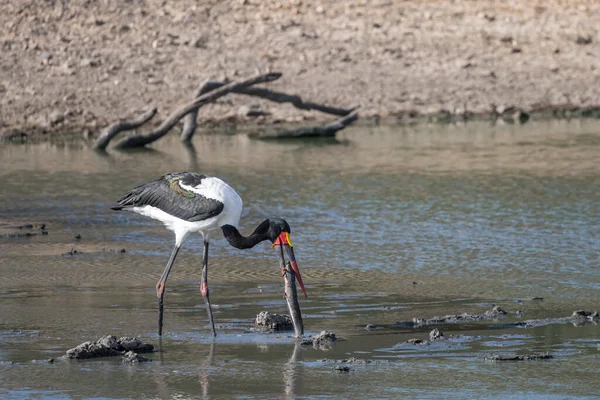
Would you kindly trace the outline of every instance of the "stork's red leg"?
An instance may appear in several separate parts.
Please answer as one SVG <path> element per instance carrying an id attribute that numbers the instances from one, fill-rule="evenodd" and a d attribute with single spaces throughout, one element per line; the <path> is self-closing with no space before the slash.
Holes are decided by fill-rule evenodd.
<path id="1" fill-rule="evenodd" d="M 209 292 L 207 280 L 208 266 L 208 255 L 209 241 L 204 240 L 203 264 L 202 275 L 202 279 L 201 283 L 200 288 L 201 293 L 205 301 L 213 337 L 216 337 L 216 333 L 211 305 L 209 298 Z"/>
<path id="2" fill-rule="evenodd" d="M 172 252 L 168 262 L 163 273 L 156 286 L 158 301 L 159 314 L 158 319 L 158 335 L 161 336 L 162 334 L 163 320 L 163 301 L 166 282 L 169 274 L 179 250 L 181 246 L 175 245 Z"/>

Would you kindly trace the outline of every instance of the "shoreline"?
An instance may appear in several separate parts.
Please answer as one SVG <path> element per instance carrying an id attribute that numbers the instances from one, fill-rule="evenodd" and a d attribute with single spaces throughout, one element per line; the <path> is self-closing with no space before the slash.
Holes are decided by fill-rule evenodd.
<path id="1" fill-rule="evenodd" d="M 359 120 L 352 126 L 404 126 L 424 124 L 436 124 L 440 125 L 462 123 L 489 121 L 493 123 L 525 124 L 531 121 L 542 121 L 584 119 L 600 120 L 600 106 L 581 107 L 563 106 L 548 107 L 527 111 L 511 108 L 502 113 L 495 112 L 475 113 L 466 112 L 458 114 L 443 110 L 436 113 L 426 114 L 420 114 L 415 111 L 402 112 L 397 115 L 379 116 L 374 116 L 367 118 L 360 117 L 359 109 Z M 48 126 L 18 126 L 0 129 L 0 143 L 26 143 L 31 141 L 36 142 L 55 139 L 58 137 L 75 137 L 79 136 L 91 140 L 96 138 L 105 127 L 99 127 L 94 124 L 87 124 L 78 122 L 64 124 L 64 123 Z M 208 130 L 233 132 L 255 130 L 262 126 L 275 127 L 284 126 L 288 128 L 300 127 L 324 123 L 325 118 L 297 118 L 303 122 L 285 122 L 263 117 L 255 118 L 226 116 L 220 119 L 207 119 L 199 118 L 196 135 L 201 135 Z M 163 121 L 158 119 L 146 126 L 144 130 L 149 130 L 158 126 Z M 181 121 L 172 131 L 181 129 Z M 286 136 L 275 140 L 287 140 Z M 125 131 L 122 136 L 127 135 Z"/>

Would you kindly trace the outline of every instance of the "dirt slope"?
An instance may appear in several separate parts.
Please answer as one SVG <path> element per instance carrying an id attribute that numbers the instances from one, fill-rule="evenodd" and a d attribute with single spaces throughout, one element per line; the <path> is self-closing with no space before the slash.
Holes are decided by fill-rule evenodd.
<path id="1" fill-rule="evenodd" d="M 271 70 L 284 72 L 284 78 L 268 86 L 301 95 L 307 99 L 339 106 L 361 105 L 361 117 L 404 115 L 408 110 L 428 115 L 443 110 L 456 114 L 467 112 L 486 113 L 499 106 L 514 106 L 526 110 L 550 106 L 588 107 L 600 105 L 600 2 L 579 0 L 567 1 L 492 0 L 460 1 L 411 0 L 333 1 L 270 0 L 202 1 L 115 0 L 1 1 L 0 25 L 2 53 L 0 60 L 0 132 L 27 131 L 36 126 L 43 131 L 63 131 L 86 126 L 93 131 L 118 118 L 150 104 L 159 107 L 160 118 L 190 99 L 199 82 L 208 77 L 233 79 Z M 236 119 L 239 107 L 257 101 L 240 96 L 230 96 L 201 112 L 202 120 Z M 271 114 L 267 120 L 296 120 L 300 118 L 329 118 L 283 106 L 262 103 Z"/>

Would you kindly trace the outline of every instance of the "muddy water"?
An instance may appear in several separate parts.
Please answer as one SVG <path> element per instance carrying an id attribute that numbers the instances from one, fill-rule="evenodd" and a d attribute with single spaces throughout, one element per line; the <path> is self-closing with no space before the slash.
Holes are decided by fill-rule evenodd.
<path id="1" fill-rule="evenodd" d="M 566 317 L 575 309 L 600 310 L 600 124 L 594 121 L 527 124 L 523 127 L 474 124 L 464 126 L 401 128 L 356 128 L 342 133 L 336 141 L 253 142 L 242 135 L 212 135 L 195 138 L 194 148 L 183 148 L 174 136 L 145 151 L 97 154 L 78 141 L 0 147 L 0 397 L 9 398 L 327 398 L 594 398 L 600 394 L 600 325 L 593 323 L 550 323 L 527 329 L 509 325 L 526 319 Z M 199 287 L 202 247 L 200 238 L 188 239 L 166 287 L 165 335 L 160 342 L 156 333 L 156 300 L 153 289 L 171 250 L 172 236 L 162 226 L 134 214 L 112 212 L 108 206 L 128 189 L 170 171 L 191 170 L 221 176 L 239 191 L 246 204 L 241 227 L 247 234 L 267 215 L 283 216 L 292 224 L 292 238 L 310 298 L 300 300 L 308 336 L 328 328 L 341 338 L 327 349 L 296 348 L 290 334 L 270 335 L 251 332 L 251 321 L 259 311 L 286 312 L 276 254 L 265 244 L 244 252 L 229 248 L 223 239 L 212 240 L 209 281 L 219 337 L 212 342 Z M 106 334 L 135 336 L 161 347 L 162 351 L 151 355 L 153 363 L 122 365 L 119 358 L 79 362 L 45 361 L 84 341 Z M 501 320 L 439 326 L 448 335 L 463 335 L 455 340 L 423 346 L 401 344 L 411 338 L 426 339 L 432 327 L 410 328 L 395 322 L 465 312 L 482 314 L 496 303 L 510 313 Z M 512 362 L 485 361 L 492 354 L 530 354 L 550 351 L 552 360 Z M 5 237 L 8 233 L 37 232 L 44 222 L 48 235 Z M 370 365 L 335 362 L 349 357 L 371 360 Z M 33 229 L 15 230 L 11 226 L 33 223 Z M 349 365 L 350 372 L 334 371 L 338 365 Z"/>

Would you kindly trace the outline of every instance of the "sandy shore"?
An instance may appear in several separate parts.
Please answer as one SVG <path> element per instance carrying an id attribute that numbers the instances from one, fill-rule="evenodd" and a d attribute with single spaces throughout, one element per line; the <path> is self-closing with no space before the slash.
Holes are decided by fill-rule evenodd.
<path id="1" fill-rule="evenodd" d="M 93 134 L 112 121 L 151 105 L 159 108 L 159 120 L 189 100 L 205 78 L 236 79 L 267 71 L 283 71 L 283 78 L 267 87 L 301 95 L 305 99 L 341 107 L 360 106 L 360 116 L 394 120 L 426 115 L 489 115 L 511 107 L 527 112 L 563 110 L 578 110 L 593 114 L 600 108 L 600 2 L 588 0 L 554 1 L 416 1 L 260 1 L 256 0 L 163 2 L 155 0 L 90 2 L 86 1 L 26 2 L 3 1 L 0 19 L 3 55 L 0 59 L 0 134 L 8 135 L 89 130 Z M 328 119 L 332 117 L 241 96 L 228 96 L 201 111 L 200 121 L 300 122 L 304 119 Z M 268 115 L 253 120 L 239 111 L 257 102 Z"/>

